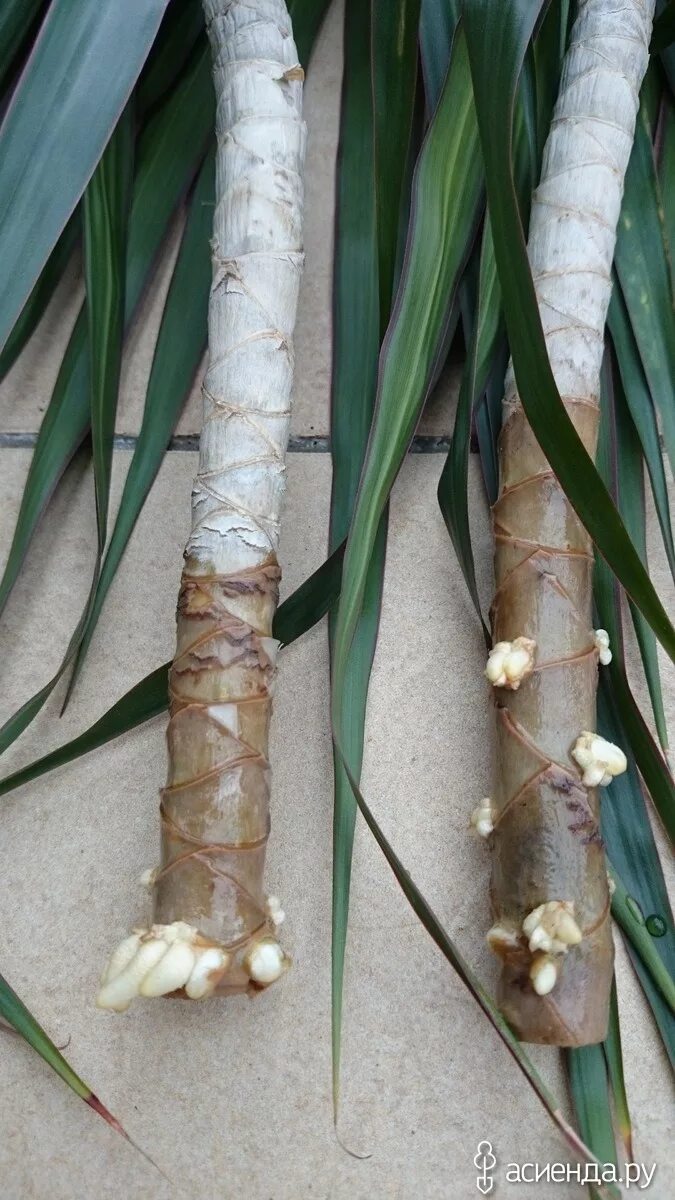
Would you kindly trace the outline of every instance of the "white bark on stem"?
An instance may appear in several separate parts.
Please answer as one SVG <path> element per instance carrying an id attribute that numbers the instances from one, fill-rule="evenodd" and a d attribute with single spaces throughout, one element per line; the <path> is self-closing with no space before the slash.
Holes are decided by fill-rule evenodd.
<path id="1" fill-rule="evenodd" d="M 532 652 L 526 675 L 513 682 L 501 674 L 495 681 L 499 768 L 489 819 L 494 828 L 491 897 L 495 925 L 488 940 L 504 961 L 499 993 L 503 1011 L 523 1040 L 571 1045 L 599 1042 L 606 1034 L 613 957 L 609 904 L 597 789 L 626 767 L 623 752 L 595 736 L 598 657 L 609 661 L 608 647 L 592 628 L 592 545 L 535 440 L 520 403 L 511 364 L 505 380 L 504 423 L 500 439 L 500 496 L 494 507 L 496 592 L 492 611 L 495 648 L 527 642 Z M 640 87 L 647 67 L 654 5 L 650 0 L 589 0 L 579 3 L 530 219 L 528 251 L 551 368 L 566 408 L 589 454 L 595 456 L 599 416 L 599 383 L 614 250 L 625 173 L 632 147 Z M 566 912 L 581 936 L 568 944 L 538 929 L 528 937 L 527 920 L 539 912 Z M 494 677 L 505 654 L 486 673 Z"/>
<path id="2" fill-rule="evenodd" d="M 213 230 L 213 277 L 209 307 L 209 364 L 203 387 L 204 408 L 198 472 L 192 492 L 192 523 L 178 609 L 178 644 L 170 678 L 169 779 L 162 795 L 162 862 L 148 880 L 155 889 L 155 924 L 128 937 L 114 953 L 101 981 L 99 1006 L 124 1010 L 135 996 L 179 994 L 190 998 L 265 987 L 280 976 L 289 961 L 275 938 L 283 913 L 276 897 L 264 898 L 262 877 L 269 824 L 269 779 L 267 740 L 277 643 L 270 635 L 280 576 L 276 559 L 291 405 L 294 328 L 302 263 L 302 169 L 306 136 L 301 114 L 302 76 L 284 0 L 203 0 L 212 49 L 217 107 L 216 201 Z"/>

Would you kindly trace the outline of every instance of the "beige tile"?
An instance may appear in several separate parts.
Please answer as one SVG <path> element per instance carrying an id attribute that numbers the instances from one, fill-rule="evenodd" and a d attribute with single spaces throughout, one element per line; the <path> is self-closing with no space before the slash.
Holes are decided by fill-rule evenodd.
<path id="1" fill-rule="evenodd" d="M 305 173 L 305 238 L 306 266 L 301 288 L 295 344 L 296 368 L 291 433 L 296 436 L 328 435 L 330 422 L 331 302 L 335 172 L 342 72 L 342 2 L 333 4 L 319 34 L 307 77 L 305 108 L 308 131 L 308 143 Z M 78 270 L 79 261 L 74 261 L 51 303 L 39 329 L 0 388 L 0 431 L 35 432 L 40 426 L 83 295 Z M 127 343 L 121 379 L 116 429 L 121 434 L 137 434 L 141 424 L 145 394 L 164 305 L 185 215 L 182 210 L 175 219 L 167 245 L 141 303 Z M 421 421 L 420 432 L 440 436 L 449 432 L 458 383 L 456 369 L 443 380 Z M 201 420 L 200 369 L 177 428 L 178 434 L 198 434 Z"/>
<path id="2" fill-rule="evenodd" d="M 475 1195 L 473 1158 L 479 1138 L 492 1140 L 500 1161 L 564 1161 L 567 1156 L 536 1099 L 468 994 L 417 922 L 369 835 L 359 826 L 355 855 L 352 924 L 347 963 L 341 1139 L 350 1150 L 372 1156 L 359 1162 L 340 1147 L 331 1125 L 329 1015 L 331 770 L 324 624 L 282 654 L 273 731 L 274 823 L 267 879 L 284 900 L 294 967 L 282 985 L 255 1002 L 141 1003 L 120 1019 L 99 1014 L 91 1003 L 98 972 L 114 940 L 145 915 L 146 899 L 137 879 L 157 854 L 157 793 L 165 769 L 162 719 L 3 799 L 0 853 L 5 919 L 1 968 L 80 1071 L 169 1176 L 173 1189 L 69 1094 L 14 1038 L 0 1036 L 0 1178 L 12 1180 L 11 1196 L 70 1200 L 127 1195 L 161 1200 L 184 1189 L 207 1200 L 242 1194 L 258 1200 L 465 1197 Z M 388 836 L 463 952 L 490 987 L 496 973 L 481 940 L 487 923 L 487 855 L 467 834 L 467 813 L 488 786 L 491 731 L 481 674 L 483 644 L 434 500 L 441 456 L 410 456 L 395 490 L 381 630 L 370 697 L 364 789 Z M 112 590 L 74 703 L 60 722 L 53 701 L 6 757 L 7 767 L 27 761 L 94 720 L 135 680 L 167 658 L 173 647 L 173 614 L 195 456 L 176 452 L 166 459 Z M 58 497 L 37 539 L 0 629 L 3 716 L 53 671 L 86 593 L 93 532 L 90 476 L 80 471 Z M 658 1162 L 663 1197 L 673 1165 L 665 1112 L 653 1100 L 666 1094 L 664 1058 L 628 965 L 620 954 L 619 975 L 629 1091 L 637 1128 L 637 1157 Z M 327 455 L 292 455 L 283 528 L 284 591 L 295 588 L 324 557 L 330 468 Z M 5 549 L 28 455 L 6 450 L 0 456 L 2 544 Z M 488 526 L 474 460 L 471 497 L 482 594 L 490 589 Z M 567 1109 L 558 1055 L 536 1047 L 531 1055 Z M 542 1184 L 536 1200 L 573 1200 L 575 1186 Z M 119 495 L 129 456 L 115 455 L 114 498 Z"/>

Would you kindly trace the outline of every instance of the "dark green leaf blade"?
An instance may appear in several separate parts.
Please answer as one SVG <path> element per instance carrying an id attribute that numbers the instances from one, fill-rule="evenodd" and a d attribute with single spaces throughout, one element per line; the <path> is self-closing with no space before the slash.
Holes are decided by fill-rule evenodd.
<path id="1" fill-rule="evenodd" d="M 602 1042 L 598 1044 L 569 1049 L 565 1053 L 570 1090 L 581 1136 L 600 1162 L 617 1164 L 617 1154 L 609 1096 L 607 1067 Z M 589 1193 L 595 1198 L 598 1193 L 592 1186 Z"/>
<path id="2" fill-rule="evenodd" d="M 5 281 L 0 300 L 0 350 L 4 344 L 62 230 L 80 198 L 135 83 L 157 31 L 167 0 L 124 0 L 111 6 L 95 0 L 82 0 L 75 6 L 67 0 L 53 0 L 0 131 L 0 253 Z"/>
<path id="3" fill-rule="evenodd" d="M 6 75 L 13 63 L 16 55 L 28 33 L 33 22 L 37 17 L 43 4 L 43 0 L 3 0 L 0 10 L 0 83 L 4 82 Z"/>
<path id="4" fill-rule="evenodd" d="M 79 236 L 80 222 L 78 210 L 71 218 L 59 238 L 13 329 L 0 355 L 0 382 L 10 370 L 39 323 L 56 288 L 62 277 L 74 250 Z"/>
<path id="5" fill-rule="evenodd" d="M 372 150 L 375 158 L 375 199 L 377 226 L 381 333 L 385 332 L 392 301 L 403 188 L 412 128 L 417 75 L 420 0 L 373 0 L 371 42 L 374 137 Z M 360 119 L 367 121 L 369 116 L 367 108 Z"/>
<path id="6" fill-rule="evenodd" d="M 87 316 L 90 365 L 90 406 L 93 461 L 98 537 L 98 565 L 106 543 L 113 438 L 117 407 L 124 327 L 127 228 L 129 214 L 133 168 L 133 105 L 128 103 L 83 195 L 83 235 L 85 290 L 85 309 Z"/>
<path id="7" fill-rule="evenodd" d="M 76 1095 L 91 1107 L 117 1132 L 127 1140 L 130 1140 L 123 1127 L 75 1072 L 2 975 L 0 975 L 0 1015 L 43 1059 L 60 1077 Z"/>
<path id="8" fill-rule="evenodd" d="M 204 36 L 205 25 L 201 0 L 181 0 L 180 4 L 170 4 L 139 80 L 135 93 L 135 102 L 140 118 L 144 118 L 170 91 L 189 59 L 199 38 Z"/>
<path id="9" fill-rule="evenodd" d="M 331 415 L 332 477 L 330 548 L 343 544 L 348 532 L 370 427 L 375 397 L 381 316 L 378 285 L 378 239 L 376 187 L 384 182 L 379 169 L 391 168 L 397 218 L 400 206 L 405 160 L 387 158 L 387 140 L 376 160 L 373 92 L 374 72 L 381 74 L 384 68 L 374 26 L 383 20 L 382 12 L 356 0 L 347 0 L 344 27 L 345 67 L 343 79 L 337 177 L 333 291 L 333 337 Z M 356 807 L 349 783 L 338 757 L 334 755 L 331 999 L 332 1060 L 334 1120 L 338 1120 L 344 973 Z M 358 779 L 362 764 L 366 699 L 378 628 L 386 536 L 386 517 L 381 525 L 370 565 L 363 613 L 357 628 L 345 675 L 342 716 L 345 729 L 345 751 L 352 771 Z M 390 308 L 398 238 L 398 223 L 395 219 L 379 232 L 379 263 L 386 278 L 383 322 Z M 406 144 L 410 140 L 415 70 L 411 87 L 393 119 L 399 118 L 405 128 L 398 131 Z M 332 657 L 334 645 L 334 616 L 330 614 L 329 643 Z M 396 126 L 385 133 L 396 136 Z"/>
<path id="10" fill-rule="evenodd" d="M 306 67 L 318 32 L 329 5 L 329 0 L 288 0 L 288 11 L 292 20 L 294 37 L 301 64 Z"/>
<path id="11" fill-rule="evenodd" d="M 626 175 L 623 201 L 618 229 L 615 259 L 617 273 L 653 401 L 661 417 L 664 439 L 671 463 L 675 469 L 675 326 L 672 279 L 669 267 L 669 248 L 666 243 L 662 200 L 654 158 L 646 103 L 644 98 L 637 118 L 635 140 Z"/>
<path id="12" fill-rule="evenodd" d="M 341 744 L 344 733 L 339 724 L 340 701 L 350 646 L 363 604 L 369 564 L 383 510 L 411 438 L 444 345 L 444 333 L 460 274 L 473 240 L 481 194 L 481 178 L 476 127 L 465 42 L 460 25 L 443 93 L 418 158 L 413 184 L 413 204 L 406 256 L 395 307 L 381 354 L 376 411 L 344 562 L 342 593 L 337 617 L 332 696 L 336 738 Z"/>
<path id="13" fill-rule="evenodd" d="M 130 321 L 168 228 L 171 216 L 194 176 L 212 136 L 213 96 L 208 54 L 206 48 L 194 57 L 191 69 L 140 137 L 127 247 L 125 321 Z M 15 581 L 40 516 L 68 462 L 89 427 L 89 404 L 86 324 L 82 313 L 77 321 L 68 346 L 50 405 L 41 427 L 0 592 L 0 606 L 5 601 Z M 5 748 L 22 732 L 51 693 L 61 674 L 61 668 L 48 684 L 18 710 L 0 730 L 0 747 Z M 71 662 L 86 623 L 81 619 L 66 652 L 66 659 Z"/>
<path id="14" fill-rule="evenodd" d="M 671 524 L 667 483 L 656 415 L 621 292 L 615 286 L 610 302 L 608 314 L 608 324 L 621 378 L 623 393 L 640 440 L 642 451 L 649 476 L 653 495 L 666 553 L 672 574 L 675 579 L 675 546 Z"/>
<path id="15" fill-rule="evenodd" d="M 493 5 L 487 0 L 465 0 L 465 18 L 497 263 L 510 345 L 520 398 L 533 431 L 581 521 L 629 594 L 646 617 L 667 652 L 675 661 L 675 631 L 615 508 L 562 403 L 550 367 L 518 207 L 511 160 L 511 131 L 517 82 L 526 49 L 540 5 L 521 0 L 509 5 Z"/>
<path id="16" fill-rule="evenodd" d="M 98 582 L 92 608 L 88 616 L 69 685 L 68 696 L 72 693 L 107 595 L 140 513 L 156 476 L 206 347 L 207 310 L 211 277 L 210 240 L 214 189 L 214 155 L 210 151 L 200 171 L 190 202 L 189 211 L 163 314 L 146 395 L 142 425 L 126 480 L 115 523 Z"/>
<path id="17" fill-rule="evenodd" d="M 628 1102 L 624 1074 L 616 981 L 613 979 L 610 1001 L 610 1012 L 607 1038 L 603 1044 L 615 1114 L 624 1147 L 626 1158 L 630 1161 L 634 1161 L 632 1138 L 632 1124 Z"/>
<path id="18" fill-rule="evenodd" d="M 84 732 L 55 750 L 22 768 L 0 781 L 0 795 L 4 795 L 60 766 L 64 765 L 90 752 L 165 711 L 168 707 L 168 673 L 171 662 L 162 665 L 124 694 L 103 716 Z"/>

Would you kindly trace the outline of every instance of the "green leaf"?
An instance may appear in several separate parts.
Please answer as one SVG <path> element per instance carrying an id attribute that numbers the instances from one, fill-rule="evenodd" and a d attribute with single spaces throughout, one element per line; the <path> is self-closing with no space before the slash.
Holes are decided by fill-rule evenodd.
<path id="1" fill-rule="evenodd" d="M 96 722 L 84 732 L 60 747 L 0 781 L 0 795 L 4 795 L 60 766 L 64 765 L 90 752 L 165 711 L 168 707 L 168 673 L 171 662 L 162 665 L 129 690 Z"/>
<path id="2" fill-rule="evenodd" d="M 80 227 L 79 208 L 69 221 L 61 234 L 11 333 L 0 355 L 0 381 L 5 377 L 29 340 L 41 319 L 54 292 L 63 275 L 72 255 L 79 237 Z"/>
<path id="3" fill-rule="evenodd" d="M 190 183 L 212 136 L 214 98 L 206 49 L 194 58 L 191 70 L 140 137 L 137 158 L 138 164 L 129 224 L 126 269 L 125 321 L 128 325 L 146 283 L 176 207 Z M 89 426 L 88 363 L 84 314 L 80 314 L 71 337 L 48 410 L 43 421 L 25 488 L 12 546 L 0 589 L 0 609 L 16 579 L 36 525 L 58 481 Z M 6 748 L 23 730 L 48 697 L 59 676 L 55 677 L 13 715 L 0 731 L 0 747 Z M 72 658 L 86 624 L 80 620 L 65 657 Z"/>
<path id="4" fill-rule="evenodd" d="M 137 86 L 135 96 L 137 110 L 141 119 L 157 106 L 175 85 L 196 45 L 198 39 L 205 37 L 205 24 L 201 0 L 182 0 L 169 5 Z"/>
<path id="5" fill-rule="evenodd" d="M 292 21 L 294 37 L 300 62 L 306 67 L 319 29 L 329 5 L 330 0 L 288 0 L 287 8 Z"/>
<path id="6" fill-rule="evenodd" d="M 378 5 L 372 8 L 358 0 L 347 0 L 344 29 L 345 63 L 343 79 L 337 177 L 333 293 L 333 328 L 331 438 L 333 468 L 330 549 L 343 544 L 348 532 L 372 418 L 375 397 L 380 336 L 380 311 L 378 281 L 378 231 L 376 215 L 376 179 L 381 183 L 378 168 L 389 173 L 389 186 L 395 190 L 395 217 L 380 231 L 379 254 L 386 282 L 383 317 L 389 312 L 395 267 L 402 177 L 398 172 L 404 165 L 385 141 L 380 159 L 375 160 L 374 133 L 373 68 L 381 75 L 383 66 L 373 24 Z M 344 971 L 356 806 L 349 782 L 338 757 L 334 756 L 331 1019 L 334 1119 L 338 1119 Z M 381 524 L 369 569 L 364 611 L 359 622 L 346 669 L 342 714 L 345 730 L 345 752 L 354 775 L 360 777 L 368 685 L 377 636 L 386 541 L 386 517 Z M 409 140 L 414 94 L 406 85 L 406 100 L 391 117 L 402 122 L 401 137 Z M 334 617 L 332 613 L 329 626 L 331 658 L 334 646 Z M 392 48 L 386 38 L 383 46 L 387 60 Z M 396 126 L 381 132 L 395 138 Z"/>
<path id="7" fill-rule="evenodd" d="M 386 329 L 393 296 L 397 245 L 407 160 L 412 128 L 417 78 L 418 36 L 420 0 L 373 0 L 371 42 L 374 137 L 371 148 L 375 159 L 375 202 L 377 226 L 380 308 L 380 327 L 383 335 Z M 369 113 L 367 108 L 361 113 L 361 120 L 368 121 Z"/>
<path id="8" fill-rule="evenodd" d="M 671 2 L 666 2 L 654 22 L 650 47 L 650 53 L 655 54 L 669 47 L 675 40 L 675 5 Z"/>
<path id="9" fill-rule="evenodd" d="M 636 124 L 635 140 L 626 175 L 623 200 L 618 229 L 615 257 L 616 270 L 654 404 L 660 414 L 666 447 L 672 465 L 675 470 L 675 325 L 672 278 L 669 267 L 669 248 L 666 244 L 663 203 L 653 154 L 647 106 L 643 97 Z"/>
<path id="10" fill-rule="evenodd" d="M 635 757 L 640 771 L 671 840 L 675 840 L 675 783 L 662 755 L 654 741 L 634 699 L 628 681 L 625 663 L 620 592 L 615 578 L 605 562 L 596 554 L 594 577 L 594 595 L 600 626 L 608 630 L 613 657 L 611 665 L 602 669 L 601 682 L 610 679 L 613 699 L 626 732 L 628 743 Z M 618 460 L 611 442 L 611 423 L 607 409 L 612 397 L 607 384 L 607 373 L 603 371 L 603 395 L 604 411 L 601 420 L 597 459 L 600 472 L 618 499 L 619 479 L 617 475 Z"/>
<path id="11" fill-rule="evenodd" d="M 608 1034 L 603 1046 L 616 1118 L 623 1142 L 626 1158 L 630 1161 L 634 1161 L 632 1138 L 632 1126 L 625 1084 L 616 982 L 614 977 L 611 990 Z"/>
<path id="12" fill-rule="evenodd" d="M 673 1017 L 675 1010 L 675 980 L 671 971 L 667 968 L 662 954 L 656 948 L 656 938 L 649 933 L 646 922 L 656 915 L 662 918 L 666 926 L 666 937 L 673 934 L 673 926 L 672 915 L 651 914 L 646 918 L 637 898 L 629 893 L 610 862 L 610 873 L 614 883 L 614 893 L 612 897 L 612 914 L 634 947 L 669 1009 L 668 1037 L 663 1036 L 672 1059 L 675 1028 Z"/>
<path id="13" fill-rule="evenodd" d="M 485 386 L 487 373 L 501 332 L 501 316 L 500 295 L 496 278 L 489 220 L 485 220 L 477 287 L 472 288 L 467 276 L 462 285 L 465 339 L 468 347 L 460 388 L 453 432 L 448 455 L 439 480 L 437 492 L 438 502 L 477 614 L 481 622 L 487 647 L 491 645 L 491 635 L 483 618 L 476 580 L 469 521 L 468 483 L 471 424 L 474 408 Z"/>
<path id="14" fill-rule="evenodd" d="M 84 269 L 90 367 L 90 411 L 98 537 L 98 561 L 105 547 L 113 444 L 123 343 L 127 236 L 133 169 L 133 107 L 130 102 L 125 110 L 84 193 L 83 218 Z"/>
<path id="15" fill-rule="evenodd" d="M 420 46 L 424 84 L 428 111 L 430 115 L 435 108 L 441 93 L 447 69 L 454 37 L 461 10 L 461 0 L 422 0 L 420 16 Z"/>
<path id="16" fill-rule="evenodd" d="M 214 177 L 214 155 L 211 150 L 205 159 L 191 197 L 188 215 L 163 314 L 146 395 L 142 425 L 126 479 L 115 524 L 101 571 L 92 608 L 86 623 L 69 686 L 68 697 L 72 693 L 107 595 L 137 520 L 160 466 L 206 347 L 208 300 L 211 278 L 210 237 L 213 215 Z"/>
<path id="17" fill-rule="evenodd" d="M 75 6 L 67 0 L 53 0 L 0 131 L 0 260 L 3 264 L 4 287 L 0 296 L 0 345 L 2 349 L 41 271 L 87 183 L 132 90 L 157 31 L 167 0 L 123 0 L 111 5 L 95 0 L 82 0 Z"/>
<path id="18" fill-rule="evenodd" d="M 548 360 L 519 212 L 511 159 L 511 132 L 517 80 L 540 5 L 526 0 L 516 0 L 510 5 L 495 5 L 486 0 L 465 0 L 465 20 L 483 154 L 495 250 L 505 316 L 520 398 L 533 431 L 570 501 L 600 551 L 653 628 L 669 655 L 675 660 L 675 632 L 617 512 L 561 401 Z"/>
<path id="19" fill-rule="evenodd" d="M 664 94 L 662 105 L 662 121 L 659 172 L 660 189 L 664 208 L 665 239 L 671 253 L 670 269 L 672 278 L 675 271 L 673 256 L 675 252 L 675 108 L 672 102 L 668 102 Z"/>
<path id="20" fill-rule="evenodd" d="M 0 10 L 0 85 L 4 81 L 24 40 L 43 5 L 43 0 L 3 0 Z"/>
<path id="21" fill-rule="evenodd" d="M 79 1098 L 83 1100 L 117 1132 L 127 1140 L 131 1141 L 122 1126 L 91 1090 L 72 1069 L 67 1061 L 4 978 L 0 974 L 0 1015 L 43 1059 L 60 1077 Z"/>
<path id="22" fill-rule="evenodd" d="M 190 184 L 212 136 L 214 104 L 208 50 L 204 49 L 193 58 L 189 73 L 140 136 L 136 157 L 137 165 L 127 247 L 125 319 L 128 325 L 153 268 L 174 212 Z M 89 428 L 89 393 L 85 319 L 82 311 L 74 327 L 39 435 L 25 488 L 14 537 L 0 588 L 0 612 L 15 582 L 35 528 L 61 476 Z"/>
<path id="23" fill-rule="evenodd" d="M 335 737 L 341 746 L 344 734 L 339 718 L 348 654 L 363 605 L 369 565 L 384 507 L 412 436 L 431 380 L 444 347 L 444 332 L 458 280 L 473 238 L 480 201 L 481 181 L 476 123 L 471 91 L 465 40 L 459 27 L 444 89 L 424 142 L 413 180 L 413 202 L 406 257 L 393 315 L 381 353 L 376 410 L 345 557 L 342 590 L 336 628 L 332 694 Z"/>
<path id="24" fill-rule="evenodd" d="M 81 314 L 76 322 L 63 358 L 51 399 L 41 425 L 23 493 L 15 530 L 0 586 L 0 614 L 3 609 L 18 576 L 30 542 L 40 519 L 47 506 L 62 475 L 85 436 L 89 427 L 88 369 L 86 346 L 86 326 Z"/>
<path id="25" fill-rule="evenodd" d="M 601 378 L 601 423 L 598 464 L 603 474 L 632 539 L 647 567 L 646 522 L 644 491 L 644 466 L 640 443 L 617 372 L 606 353 Z M 649 691 L 658 735 L 664 751 L 668 749 L 668 735 L 663 703 L 656 640 L 651 629 L 637 608 L 630 602 L 630 607 Z M 623 646 L 619 646 L 620 656 L 623 663 Z"/>
<path id="26" fill-rule="evenodd" d="M 619 289 L 615 287 L 610 302 L 608 314 L 608 324 L 623 386 L 623 393 L 639 438 L 650 481 L 663 541 L 671 572 L 675 579 L 675 547 L 671 525 L 668 490 L 656 416 L 623 298 Z"/>
<path id="27" fill-rule="evenodd" d="M 607 1067 L 602 1043 L 566 1050 L 565 1057 L 571 1094 L 581 1136 L 601 1163 L 618 1163 L 609 1096 Z M 596 1188 L 589 1188 L 591 1196 L 597 1196 Z"/>

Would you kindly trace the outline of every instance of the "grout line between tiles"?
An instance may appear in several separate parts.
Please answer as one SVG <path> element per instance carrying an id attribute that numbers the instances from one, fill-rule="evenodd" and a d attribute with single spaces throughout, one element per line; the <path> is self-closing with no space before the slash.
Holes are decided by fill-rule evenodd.
<path id="1" fill-rule="evenodd" d="M 288 453 L 330 453 L 331 445 L 329 436 L 303 435 L 294 435 L 289 438 Z M 413 438 L 410 449 L 411 453 L 432 453 L 447 452 L 450 444 L 450 437 L 446 435 L 418 435 Z M 38 434 L 33 432 L 0 432 L 0 449 L 34 448 L 37 443 Z M 199 446 L 199 436 L 191 434 L 175 435 L 169 442 L 168 451 L 197 451 Z M 134 435 L 118 434 L 113 438 L 113 448 L 119 450 L 134 450 L 139 439 Z"/>

